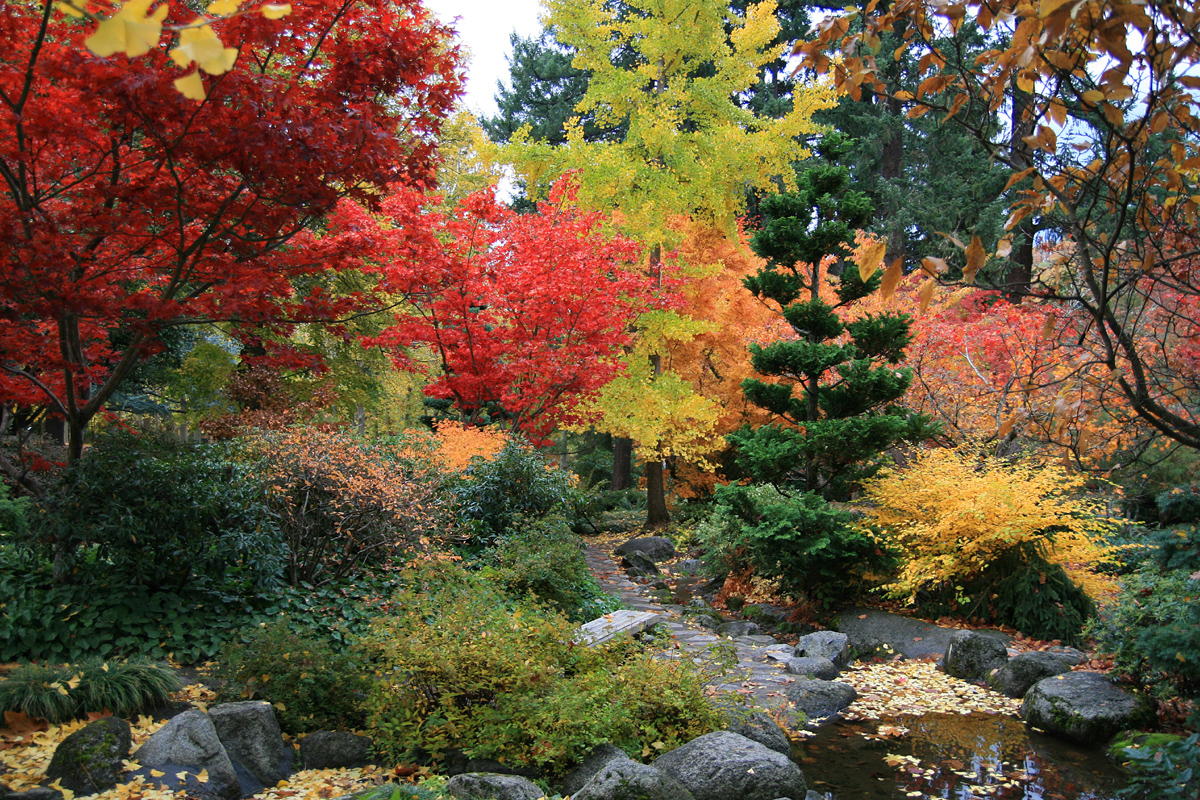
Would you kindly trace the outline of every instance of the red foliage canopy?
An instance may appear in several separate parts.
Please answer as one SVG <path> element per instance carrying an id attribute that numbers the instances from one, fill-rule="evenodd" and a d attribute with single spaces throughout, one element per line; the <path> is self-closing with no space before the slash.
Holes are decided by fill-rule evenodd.
<path id="1" fill-rule="evenodd" d="M 171 82 L 183 73 L 170 64 L 168 40 L 141 58 L 97 58 L 81 44 L 93 26 L 54 15 L 52 4 L 6 3 L 0 17 L 0 179 L 0 403 L 46 405 L 69 421 L 74 455 L 80 451 L 79 434 L 141 358 L 154 350 L 163 327 L 220 319 L 259 325 L 285 320 L 328 318 L 358 298 L 336 301 L 297 288 L 305 275 L 358 265 L 352 229 L 318 239 L 307 232 L 343 197 L 375 206 L 374 188 L 391 182 L 417 186 L 430 178 L 435 137 L 461 86 L 448 32 L 415 0 L 303 1 L 282 21 L 251 14 L 218 24 L 224 44 L 241 48 L 235 69 L 208 82 L 208 99 L 199 103 L 182 98 Z M 193 13 L 175 3 L 167 24 L 189 23 Z"/>
<path id="2" fill-rule="evenodd" d="M 518 214 L 499 204 L 491 191 L 469 196 L 451 216 L 422 207 L 423 198 L 412 192 L 397 191 L 383 205 L 393 224 L 390 245 L 392 262 L 385 271 L 384 289 L 408 298 L 411 311 L 398 315 L 396 324 L 375 341 L 397 353 L 417 343 L 432 347 L 440 363 L 442 375 L 425 390 L 432 396 L 451 399 L 462 412 L 476 417 L 490 406 L 499 406 L 515 428 L 539 440 L 559 425 L 579 420 L 578 405 L 620 371 L 617 360 L 636 316 L 653 304 L 653 282 L 636 268 L 640 253 L 636 243 L 603 231 L 604 216 L 575 211 L 566 182 L 562 180 L 536 214 Z"/>

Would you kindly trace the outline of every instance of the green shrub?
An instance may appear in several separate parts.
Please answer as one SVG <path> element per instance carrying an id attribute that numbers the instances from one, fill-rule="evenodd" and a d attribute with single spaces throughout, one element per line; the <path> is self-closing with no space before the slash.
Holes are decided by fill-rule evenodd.
<path id="1" fill-rule="evenodd" d="M 218 691 L 218 699 L 223 701 L 264 700 L 274 704 L 281 729 L 287 732 L 298 733 L 316 730 L 360 729 L 365 721 L 363 706 L 372 682 L 362 661 L 351 652 L 335 648 L 326 636 L 297 634 L 284 618 L 269 623 L 264 623 L 243 642 L 232 642 L 222 650 L 219 677 L 226 682 Z"/>
<path id="2" fill-rule="evenodd" d="M 249 585 L 264 587 L 277 585 L 286 551 L 265 503 L 265 488 L 260 475 L 249 465 L 234 460 L 224 446 L 182 444 L 168 435 L 113 433 L 100 437 L 68 472 L 34 521 L 32 534 L 22 541 L 55 564 L 56 578 L 65 578 L 83 559 L 105 563 L 104 577 L 116 584 L 141 584 L 152 589 L 179 590 L 200 577 L 221 581 L 237 575 Z"/>
<path id="3" fill-rule="evenodd" d="M 489 460 L 476 460 L 451 485 L 460 526 L 474 544 L 489 545 L 511 528 L 518 515 L 527 519 L 537 519 L 553 513 L 560 513 L 573 520 L 580 514 L 585 504 L 584 494 L 576 488 L 574 476 L 547 463 L 538 451 L 514 436 L 495 457 Z"/>
<path id="4" fill-rule="evenodd" d="M 1183 523 L 1193 523 L 1200 522 L 1200 486 L 1192 485 L 1176 486 L 1157 495 L 1156 500 L 1160 520 L 1163 525 L 1177 525 Z"/>
<path id="5" fill-rule="evenodd" d="M 1087 634 L 1095 640 L 1099 650 L 1114 655 L 1116 670 L 1132 678 L 1150 692 L 1163 699 L 1174 697 L 1197 697 L 1200 692 L 1200 580 L 1193 578 L 1187 570 L 1164 570 L 1153 564 L 1146 564 L 1141 570 L 1124 578 L 1118 600 L 1102 610 L 1102 614 L 1089 625 Z"/>
<path id="6" fill-rule="evenodd" d="M 492 574 L 505 589 L 519 597 L 530 597 L 550 606 L 573 621 L 586 622 L 620 608 L 620 602 L 606 595 L 588 570 L 580 537 L 571 532 L 565 520 L 557 515 L 538 520 L 517 519 L 510 534 L 499 541 L 490 555 L 494 566 Z"/>
<path id="7" fill-rule="evenodd" d="M 850 512 L 837 508 L 812 492 L 786 496 L 767 486 L 753 487 L 729 486 L 716 489 L 717 504 L 708 520 L 697 528 L 697 536 L 709 554 L 708 559 L 724 571 L 736 572 L 749 567 L 760 577 L 777 580 L 783 593 L 803 595 L 828 608 L 849 602 L 869 584 L 870 575 L 889 569 L 894 561 L 872 534 L 856 524 Z"/>
<path id="8" fill-rule="evenodd" d="M 143 586 L 104 582 L 104 564 L 81 564 L 78 584 L 55 584 L 47 566 L 32 568 L 20 563 L 0 564 L 0 597 L 7 598 L 0 619 L 0 661 L 31 660 L 57 663 L 74 662 L 90 657 L 114 658 L 142 655 L 154 658 L 172 657 L 185 665 L 214 658 L 227 642 L 243 637 L 245 631 L 287 613 L 296 632 L 315 632 L 341 644 L 366 631 L 370 621 L 387 608 L 387 600 L 395 586 L 395 577 L 364 577 L 319 588 L 283 586 L 275 590 L 248 591 L 240 585 L 227 586 L 200 579 L 179 592 L 155 592 Z"/>
<path id="9" fill-rule="evenodd" d="M 12 498 L 10 488 L 0 480 L 0 545 L 4 544 L 10 534 L 21 536 L 27 535 L 28 527 L 29 499 L 24 497 Z"/>
<path id="10" fill-rule="evenodd" d="M 395 598 L 395 614 L 379 620 L 362 648 L 383 671 L 371 694 L 369 726 L 378 752 L 399 762 L 424 752 L 437 758 L 449 748 L 460 748 L 470 756 L 494 758 L 511 766 L 535 765 L 552 772 L 582 759 L 597 744 L 611 741 L 635 756 L 659 753 L 719 727 L 719 718 L 704 697 L 698 676 L 682 664 L 655 661 L 631 640 L 597 648 L 574 644 L 575 625 L 528 602 L 513 600 L 485 578 L 452 565 L 436 565 L 411 575 L 410 588 Z"/>
<path id="11" fill-rule="evenodd" d="M 1156 746 L 1129 747 L 1124 750 L 1124 755 L 1128 759 L 1125 765 L 1132 775 L 1130 783 L 1119 795 L 1130 800 L 1193 800 L 1196 796 L 1196 787 L 1200 780 L 1200 734 L 1195 733 L 1187 738 L 1164 742 Z"/>
<path id="12" fill-rule="evenodd" d="M 181 686 L 177 676 L 170 669 L 145 659 L 133 659 L 121 662 L 91 659 L 72 666 L 24 665 L 13 671 L 0 685 L 0 711 L 20 711 L 30 717 L 60 723 L 84 716 L 88 712 L 108 711 L 120 717 L 134 717 L 163 706 Z"/>

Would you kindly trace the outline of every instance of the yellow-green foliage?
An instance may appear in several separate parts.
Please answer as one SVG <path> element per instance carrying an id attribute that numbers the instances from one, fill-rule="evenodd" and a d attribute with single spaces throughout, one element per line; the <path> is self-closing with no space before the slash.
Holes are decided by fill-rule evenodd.
<path id="1" fill-rule="evenodd" d="M 378 753 L 394 761 L 412 757 L 419 750 L 437 756 L 458 747 L 471 756 L 496 759 L 511 766 L 538 765 L 551 772 L 581 760 L 595 745 L 610 741 L 635 756 L 655 755 L 719 727 L 721 721 L 704 696 L 698 676 L 682 664 L 655 661 L 634 642 L 591 648 L 573 643 L 576 628 L 564 618 L 527 603 L 514 601 L 477 574 L 470 574 L 455 565 L 438 564 L 408 575 L 409 589 L 395 598 L 396 614 L 380 620 L 362 646 L 373 661 L 381 666 L 381 675 L 369 698 L 369 727 Z"/>
<path id="2" fill-rule="evenodd" d="M 872 523 L 882 527 L 906 560 L 895 581 L 884 587 L 890 596 L 912 599 L 918 591 L 949 588 L 977 579 L 999 562 L 1009 560 L 1017 553 L 1036 552 L 1064 567 L 1074 582 L 1096 597 L 1103 589 L 1102 579 L 1089 569 L 1107 554 L 1097 538 L 1113 526 L 1096 505 L 1083 498 L 1084 478 L 1058 465 L 1030 458 L 1011 460 L 985 455 L 976 447 L 928 450 L 906 469 L 887 472 L 866 487 L 866 496 L 872 506 L 866 514 Z"/>

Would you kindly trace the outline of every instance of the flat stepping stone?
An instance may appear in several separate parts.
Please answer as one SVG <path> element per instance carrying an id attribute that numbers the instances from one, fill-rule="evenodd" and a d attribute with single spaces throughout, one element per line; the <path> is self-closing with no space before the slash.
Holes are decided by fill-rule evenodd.
<path id="1" fill-rule="evenodd" d="M 660 621 L 661 615 L 655 612 L 627 610 L 620 610 L 584 624 L 579 630 L 578 641 L 588 646 L 593 646 L 607 642 L 624 635 L 632 635 L 643 631 Z"/>

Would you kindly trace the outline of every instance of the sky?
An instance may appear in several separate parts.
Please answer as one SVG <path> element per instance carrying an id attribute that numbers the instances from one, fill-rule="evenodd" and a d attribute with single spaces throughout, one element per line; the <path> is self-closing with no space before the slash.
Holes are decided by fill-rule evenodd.
<path id="1" fill-rule="evenodd" d="M 540 0 L 425 0 L 425 5 L 443 21 L 454 26 L 459 33 L 460 41 L 471 52 L 467 67 L 466 95 L 462 100 L 466 108 L 479 116 L 492 116 L 497 110 L 494 101 L 497 79 L 507 80 L 509 72 L 507 58 L 511 51 L 509 36 L 514 31 L 525 37 L 538 35 L 542 27 L 538 19 L 540 11 Z"/>

